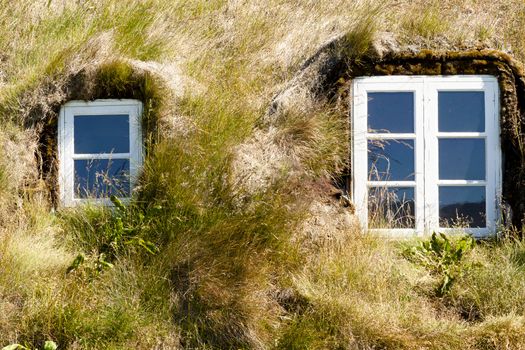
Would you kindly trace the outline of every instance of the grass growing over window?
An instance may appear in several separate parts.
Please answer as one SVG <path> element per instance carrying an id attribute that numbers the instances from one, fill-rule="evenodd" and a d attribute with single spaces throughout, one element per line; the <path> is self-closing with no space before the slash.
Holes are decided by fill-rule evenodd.
<path id="1" fill-rule="evenodd" d="M 434 349 L 498 349 L 523 347 L 525 278 L 523 274 L 523 241 L 516 239 L 478 244 L 462 259 L 472 267 L 460 274 L 445 295 L 437 296 L 434 290 L 441 277 L 403 256 L 404 245 L 375 237 L 362 237 L 358 229 L 329 234 L 318 240 L 301 234 L 318 181 L 343 168 L 347 157 L 347 117 L 321 103 L 313 109 L 300 100 L 272 126 L 265 125 L 266 113 L 272 99 L 300 67 L 326 41 L 345 32 L 354 49 L 341 52 L 356 58 L 365 53 L 374 35 L 383 30 L 393 30 L 409 42 L 431 41 L 439 35 L 467 42 L 477 36 L 514 49 L 517 58 L 525 58 L 522 41 L 525 24 L 522 2 L 465 2 L 450 0 L 439 3 L 423 1 L 298 1 L 293 3 L 270 0 L 262 2 L 202 1 L 31 1 L 3 2 L 0 11 L 0 149 L 0 346 L 16 343 L 39 349 L 50 339 L 62 349 L 219 349 L 242 348 L 265 349 L 375 348 Z M 116 209 L 91 207 L 53 211 L 44 179 L 39 175 L 36 154 L 39 130 L 25 128 L 26 120 L 46 113 L 63 89 L 58 88 L 70 77 L 93 65 L 101 68 L 90 83 L 105 94 L 136 94 L 147 100 L 153 124 L 158 125 L 134 199 L 129 205 Z M 240 145 L 259 135 L 257 127 L 271 129 L 258 152 L 271 151 L 266 164 L 254 164 L 254 169 L 271 169 L 271 174 L 259 182 L 257 171 L 247 174 L 237 170 Z M 135 83 L 137 63 L 149 73 Z M 418 16 L 425 8 L 429 15 Z M 245 186 L 252 180 L 257 186 Z"/>

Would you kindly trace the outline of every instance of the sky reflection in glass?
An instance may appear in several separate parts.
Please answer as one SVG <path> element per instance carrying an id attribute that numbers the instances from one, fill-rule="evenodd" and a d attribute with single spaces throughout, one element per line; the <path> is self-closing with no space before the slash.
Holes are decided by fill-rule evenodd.
<path id="1" fill-rule="evenodd" d="M 128 153 L 130 148 L 130 142 L 129 115 L 78 115 L 74 117 L 74 150 L 75 154 L 103 153 Z"/>
<path id="2" fill-rule="evenodd" d="M 484 92 L 480 91 L 438 91 L 439 132 L 485 132 L 485 113 Z"/>
<path id="3" fill-rule="evenodd" d="M 369 132 L 386 133 L 414 133 L 414 92 L 368 92 L 368 128 Z"/>
<path id="4" fill-rule="evenodd" d="M 472 139 L 464 138 L 462 139 L 448 138 L 439 140 L 439 178 L 442 180 L 485 180 L 485 167 L 486 163 L 485 156 L 485 139 Z"/>

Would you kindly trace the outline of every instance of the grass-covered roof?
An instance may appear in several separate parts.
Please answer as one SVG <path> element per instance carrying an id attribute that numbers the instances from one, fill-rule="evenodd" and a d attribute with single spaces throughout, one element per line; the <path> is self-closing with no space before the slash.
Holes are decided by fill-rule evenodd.
<path id="1" fill-rule="evenodd" d="M 348 170 L 348 85 L 353 76 L 365 74 L 444 74 L 501 73 L 500 86 L 507 88 L 503 149 L 512 160 L 506 182 L 508 199 L 516 214 L 521 215 L 523 183 L 522 117 L 524 87 L 522 63 L 525 59 L 525 5 L 522 1 L 396 0 L 374 1 L 222 1 L 20 0 L 0 3 L 0 314 L 0 346 L 17 343 L 38 350 L 50 339 L 62 349 L 494 349 L 525 348 L 525 245 L 517 225 L 502 229 L 498 239 L 471 246 L 466 239 L 434 239 L 434 244 L 445 248 L 440 252 L 414 240 L 399 242 L 362 234 L 337 183 Z M 143 101 L 147 157 L 133 201 L 110 210 L 93 206 L 61 209 L 56 202 L 56 118 L 61 105 L 70 99 L 135 98 Z M 446 293 L 438 292 L 445 276 L 454 280 Z"/>

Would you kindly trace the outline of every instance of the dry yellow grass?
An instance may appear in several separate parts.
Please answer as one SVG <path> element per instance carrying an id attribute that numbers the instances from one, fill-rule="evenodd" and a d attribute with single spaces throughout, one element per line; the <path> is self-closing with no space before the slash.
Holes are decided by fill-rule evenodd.
<path id="1" fill-rule="evenodd" d="M 523 241 L 511 240 L 476 247 L 469 259 L 478 264 L 458 281 L 448 297 L 438 298 L 433 292 L 436 277 L 402 257 L 400 243 L 359 235 L 351 218 L 329 202 L 317 201 L 331 173 L 342 168 L 348 156 L 346 142 L 347 117 L 336 108 L 312 101 L 306 91 L 297 91 L 286 112 L 265 124 L 272 98 L 286 87 L 307 59 L 329 40 L 347 34 L 355 53 L 366 51 L 371 39 L 386 31 L 410 48 L 453 49 L 487 47 L 508 51 L 519 61 L 525 62 L 525 3 L 520 0 L 494 1 L 372 0 L 320 1 L 152 0 L 136 1 L 0 0 L 0 333 L 0 346 L 18 342 L 37 349 L 50 338 L 66 349 L 280 348 L 285 349 L 525 349 L 525 288 Z M 132 84 L 132 71 L 146 72 L 147 97 L 159 105 L 151 112 L 164 123 L 159 139 L 146 163 L 140 202 L 132 203 L 122 223 L 139 237 L 154 241 L 162 250 L 154 257 L 114 240 L 120 225 L 113 212 L 95 208 L 53 212 L 44 179 L 35 154 L 38 136 L 69 92 L 71 78 L 83 70 L 92 73 L 84 84 L 107 84 L 105 92 Z M 101 252 L 111 252 L 113 268 L 100 268 Z M 65 271 L 80 252 L 86 261 L 70 274 Z M 106 80 L 96 80 L 98 67 L 106 67 Z"/>

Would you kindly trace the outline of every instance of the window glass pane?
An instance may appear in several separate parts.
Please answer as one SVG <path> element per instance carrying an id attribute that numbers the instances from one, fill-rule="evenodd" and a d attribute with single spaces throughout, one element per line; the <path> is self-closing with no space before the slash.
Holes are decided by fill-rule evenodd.
<path id="1" fill-rule="evenodd" d="M 129 159 L 103 159 L 101 160 L 74 160 L 75 175 L 74 182 L 75 198 L 106 198 L 112 195 L 123 197 L 130 197 Z"/>
<path id="2" fill-rule="evenodd" d="M 486 211 L 485 186 L 439 186 L 439 207 L 440 227 L 486 227 Z"/>
<path id="3" fill-rule="evenodd" d="M 406 187 L 370 187 L 368 195 L 368 224 L 369 228 L 415 228 L 415 215 L 414 188 Z"/>
<path id="4" fill-rule="evenodd" d="M 439 139 L 439 178 L 443 180 L 463 179 L 468 180 L 485 180 L 485 139 Z"/>
<path id="5" fill-rule="evenodd" d="M 485 115 L 484 92 L 480 91 L 464 91 L 458 92 L 442 91 L 438 93 L 439 132 L 483 132 L 485 129 Z"/>
<path id="6" fill-rule="evenodd" d="M 414 133 L 414 92 L 370 92 L 368 95 L 368 132 L 391 133 Z"/>
<path id="7" fill-rule="evenodd" d="M 76 154 L 97 153 L 128 153 L 130 145 L 129 136 L 129 115 L 78 115 L 74 117 L 74 151 Z"/>
<path id="8" fill-rule="evenodd" d="M 368 158 L 369 180 L 374 181 L 402 180 L 409 181 L 414 180 L 414 140 L 368 140 Z"/>

